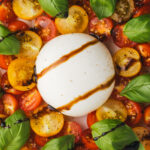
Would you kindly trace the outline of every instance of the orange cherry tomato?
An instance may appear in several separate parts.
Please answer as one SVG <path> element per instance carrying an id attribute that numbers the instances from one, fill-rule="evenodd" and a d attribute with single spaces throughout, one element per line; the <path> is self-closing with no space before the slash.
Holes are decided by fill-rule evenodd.
<path id="1" fill-rule="evenodd" d="M 7 55 L 0 55 L 0 68 L 7 70 L 9 65 L 12 60 L 12 57 Z"/>
<path id="2" fill-rule="evenodd" d="M 126 47 L 132 47 L 136 46 L 136 43 L 128 39 L 127 36 L 124 35 L 123 31 L 124 25 L 118 25 L 114 27 L 112 31 L 112 37 L 114 42 L 117 46 L 121 48 Z"/>
<path id="3" fill-rule="evenodd" d="M 36 18 L 35 23 L 35 25 L 37 32 L 40 36 L 44 42 L 46 42 L 54 38 L 55 36 L 56 38 L 57 32 L 56 27 L 54 21 L 50 18 L 48 16 L 44 16 L 44 15 L 42 16 L 38 16 L 40 17 Z"/>
<path id="4" fill-rule="evenodd" d="M 150 126 L 150 106 L 146 107 L 146 109 L 144 111 L 144 120 L 147 125 Z"/>
<path id="5" fill-rule="evenodd" d="M 5 114 L 10 115 L 12 115 L 18 108 L 18 102 L 14 96 L 10 94 L 5 94 L 2 96 L 2 100 L 4 105 L 4 110 Z"/>
<path id="6" fill-rule="evenodd" d="M 31 111 L 35 109 L 39 106 L 42 101 L 41 95 L 40 95 L 39 91 L 35 88 L 31 90 L 26 92 L 22 95 L 21 96 L 19 99 L 20 108 L 25 111 Z"/>
<path id="7" fill-rule="evenodd" d="M 30 28 L 29 27 L 26 23 L 25 23 L 21 21 L 17 20 L 15 21 L 14 21 L 9 24 L 8 25 L 8 29 L 13 32 L 20 31 L 24 31 Z"/>
<path id="8" fill-rule="evenodd" d="M 89 128 L 95 123 L 98 121 L 96 115 L 96 111 L 94 111 L 90 113 L 87 115 L 87 124 Z"/>
<path id="9" fill-rule="evenodd" d="M 40 146 L 43 146 L 50 140 L 46 137 L 42 137 L 36 134 L 34 137 L 34 140 L 36 144 Z"/>

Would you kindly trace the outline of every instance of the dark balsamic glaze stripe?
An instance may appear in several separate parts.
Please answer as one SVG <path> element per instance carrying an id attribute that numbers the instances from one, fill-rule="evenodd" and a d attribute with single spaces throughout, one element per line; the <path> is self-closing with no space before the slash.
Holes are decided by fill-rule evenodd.
<path id="1" fill-rule="evenodd" d="M 125 125 L 125 123 L 123 122 L 117 125 L 117 126 L 106 132 L 102 133 L 103 134 L 97 137 L 94 137 L 93 140 L 96 141 L 106 135 L 116 130 L 116 129 L 121 127 Z"/>

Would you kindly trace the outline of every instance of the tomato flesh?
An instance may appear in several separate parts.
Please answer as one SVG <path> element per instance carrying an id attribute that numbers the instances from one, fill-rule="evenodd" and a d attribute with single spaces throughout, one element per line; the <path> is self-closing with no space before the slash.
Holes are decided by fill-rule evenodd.
<path id="1" fill-rule="evenodd" d="M 96 111 L 92 112 L 87 115 L 87 124 L 89 128 L 95 123 L 98 121 L 96 117 Z"/>
<path id="2" fill-rule="evenodd" d="M 144 121 L 149 127 L 150 125 L 150 106 L 146 107 L 146 109 L 144 111 Z"/>
<path id="3" fill-rule="evenodd" d="M 35 143 L 40 146 L 44 146 L 49 140 L 48 138 L 44 137 L 42 137 L 36 134 L 34 138 Z"/>
<path id="4" fill-rule="evenodd" d="M 7 70 L 9 65 L 12 60 L 12 57 L 10 56 L 4 55 L 0 55 L 0 68 Z"/>

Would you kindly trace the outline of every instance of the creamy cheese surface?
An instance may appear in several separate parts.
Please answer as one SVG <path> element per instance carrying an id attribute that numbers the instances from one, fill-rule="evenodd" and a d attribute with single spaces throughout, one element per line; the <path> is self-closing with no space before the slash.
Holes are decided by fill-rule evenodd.
<path id="1" fill-rule="evenodd" d="M 96 109 L 102 105 L 109 97 L 113 89 L 114 85 L 114 77 L 115 73 L 112 58 L 108 50 L 105 45 L 89 35 L 81 33 L 76 33 L 72 34 L 68 34 L 59 36 L 48 42 L 42 49 L 36 60 L 36 70 L 38 77 L 38 82 L 37 86 L 41 95 L 46 102 L 66 115 L 77 117 L 78 116 L 82 116 Z"/>

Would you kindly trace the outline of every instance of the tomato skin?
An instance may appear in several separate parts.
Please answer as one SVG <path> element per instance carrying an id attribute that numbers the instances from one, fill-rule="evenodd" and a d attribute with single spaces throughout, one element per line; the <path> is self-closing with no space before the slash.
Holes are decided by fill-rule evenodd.
<path id="1" fill-rule="evenodd" d="M 24 31 L 30 28 L 29 27 L 26 23 L 25 23 L 21 21 L 17 20 L 15 21 L 14 21 L 9 24 L 8 25 L 8 29 L 13 32 L 20 31 Z"/>
<path id="2" fill-rule="evenodd" d="M 57 33 L 56 27 L 54 22 L 50 17 L 46 16 L 42 15 L 44 16 L 38 16 L 40 17 L 36 18 L 35 22 L 35 26 L 37 29 L 38 34 L 40 35 L 43 41 L 43 42 L 47 42 L 55 37 L 56 37 Z"/>
<path id="3" fill-rule="evenodd" d="M 87 115 L 87 124 L 89 128 L 95 123 L 98 121 L 96 117 L 96 111 L 92 112 Z"/>
<path id="4" fill-rule="evenodd" d="M 7 70 L 10 63 L 12 61 L 12 57 L 8 55 L 0 55 L 0 68 Z"/>
<path id="5" fill-rule="evenodd" d="M 148 105 L 144 111 L 144 121 L 146 125 L 150 126 L 150 104 L 149 107 Z"/>
<path id="6" fill-rule="evenodd" d="M 20 96 L 19 100 L 20 108 L 25 111 L 31 111 L 35 109 L 39 106 L 42 101 L 41 95 L 40 95 L 39 91 L 35 88 L 31 90 L 26 92 L 22 95 Z"/>
<path id="7" fill-rule="evenodd" d="M 130 40 L 124 35 L 123 31 L 124 25 L 118 25 L 114 27 L 112 31 L 112 34 L 113 40 L 116 45 L 121 48 L 126 47 L 132 47 L 136 46 L 137 43 L 134 42 Z"/>
<path id="8" fill-rule="evenodd" d="M 36 144 L 40 146 L 44 146 L 49 140 L 48 138 L 44 137 L 42 137 L 36 134 L 34 137 L 34 140 Z"/>

